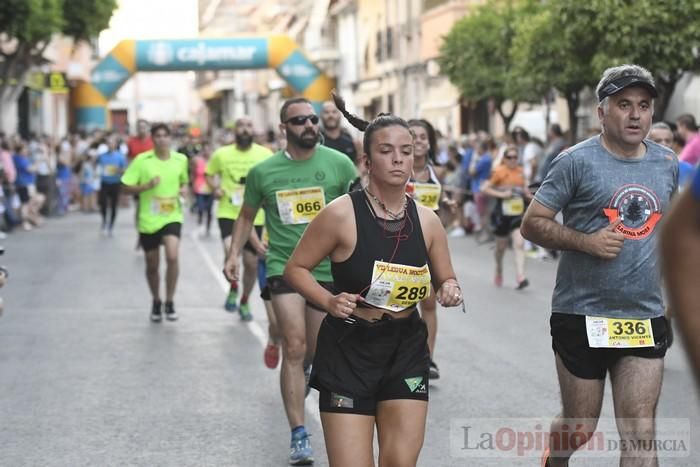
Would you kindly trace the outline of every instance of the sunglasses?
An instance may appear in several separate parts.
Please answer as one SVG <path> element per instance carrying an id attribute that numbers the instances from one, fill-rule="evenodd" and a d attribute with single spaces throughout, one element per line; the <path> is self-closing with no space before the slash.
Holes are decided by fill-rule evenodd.
<path id="1" fill-rule="evenodd" d="M 319 124 L 319 117 L 316 115 L 304 115 L 292 117 L 283 122 L 285 124 L 289 123 L 296 126 L 301 126 L 305 125 L 305 124 L 308 119 L 313 125 Z"/>
<path id="2" fill-rule="evenodd" d="M 513 160 L 518 159 L 518 156 L 516 155 L 508 155 L 504 156 L 504 159 L 508 159 Z"/>

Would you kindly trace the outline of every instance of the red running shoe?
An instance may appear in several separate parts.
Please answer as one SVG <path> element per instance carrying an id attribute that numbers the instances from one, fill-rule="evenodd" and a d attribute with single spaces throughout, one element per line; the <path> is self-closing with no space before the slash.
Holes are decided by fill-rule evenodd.
<path id="1" fill-rule="evenodd" d="M 272 369 L 276 369 L 279 363 L 280 356 L 278 351 L 280 351 L 279 346 L 268 343 L 264 351 L 264 362 L 267 368 Z"/>
<path id="2" fill-rule="evenodd" d="M 499 274 L 496 274 L 494 278 L 494 285 L 497 287 L 502 287 L 503 283 L 503 276 Z"/>

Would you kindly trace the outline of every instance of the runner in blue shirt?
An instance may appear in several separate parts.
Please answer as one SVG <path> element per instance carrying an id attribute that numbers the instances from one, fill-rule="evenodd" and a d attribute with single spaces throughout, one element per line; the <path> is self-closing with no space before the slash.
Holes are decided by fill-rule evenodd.
<path id="1" fill-rule="evenodd" d="M 113 234 L 113 228 L 116 217 L 120 192 L 121 177 L 126 167 L 126 157 L 118 148 L 116 137 L 113 135 L 108 138 L 108 151 L 99 155 L 97 161 L 98 172 L 101 178 L 101 186 L 99 194 L 99 202 L 102 218 L 102 234 L 111 237 Z M 107 212 L 108 204 L 111 211 L 108 223 Z"/>

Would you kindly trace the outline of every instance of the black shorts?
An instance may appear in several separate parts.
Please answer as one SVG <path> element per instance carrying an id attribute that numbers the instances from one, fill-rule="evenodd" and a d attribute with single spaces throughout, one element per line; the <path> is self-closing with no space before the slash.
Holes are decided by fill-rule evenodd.
<path id="1" fill-rule="evenodd" d="M 224 240 L 232 235 L 235 223 L 235 220 L 226 218 L 218 218 L 218 223 L 222 240 Z M 248 240 L 244 246 L 244 250 L 246 250 L 254 254 L 258 253 Z M 262 235 L 263 226 L 254 226 L 255 230 L 260 238 Z"/>
<path id="2" fill-rule="evenodd" d="M 514 231 L 521 227 L 523 216 L 505 216 L 498 214 L 494 214 L 491 218 L 492 227 L 493 231 L 493 235 L 500 237 L 507 237 Z M 496 206 L 496 210 L 500 211 L 500 206 Z"/>
<path id="3" fill-rule="evenodd" d="M 271 299 L 270 287 L 268 285 L 264 285 L 266 286 L 260 291 L 260 297 L 261 299 L 266 301 L 270 301 Z"/>
<path id="4" fill-rule="evenodd" d="M 294 293 L 299 293 L 285 281 L 282 276 L 272 276 L 267 278 L 267 282 L 268 296 L 273 295 L 278 295 Z M 334 294 L 336 293 L 332 282 L 319 282 L 320 285 L 330 292 Z M 305 303 L 311 308 L 325 313 L 326 311 L 320 306 L 308 301 Z"/>
<path id="5" fill-rule="evenodd" d="M 321 412 L 329 412 L 368 415 L 375 415 L 378 401 L 403 399 L 428 401 L 429 395 L 428 379 L 430 358 L 427 340 L 428 334 L 426 325 L 417 312 L 413 312 L 409 317 L 398 319 L 384 319 L 372 322 L 355 318 L 354 324 L 327 314 L 321 325 L 317 339 L 317 346 L 309 385 L 319 391 L 319 407 Z"/>
<path id="6" fill-rule="evenodd" d="M 121 183 L 106 183 L 102 182 L 100 188 L 99 197 L 102 203 L 108 197 L 118 197 L 120 193 L 121 187 Z"/>
<path id="7" fill-rule="evenodd" d="M 166 225 L 158 231 L 150 234 L 140 233 L 140 244 L 144 251 L 150 251 L 156 249 L 161 245 L 163 236 L 168 235 L 174 236 L 180 239 L 182 223 L 171 223 Z"/>
<path id="8" fill-rule="evenodd" d="M 28 187 L 26 186 L 17 186 L 16 188 L 16 192 L 19 198 L 21 203 L 24 204 L 28 203 L 30 199 Z"/>
<path id="9" fill-rule="evenodd" d="M 553 351 L 558 355 L 569 372 L 575 376 L 584 379 L 605 379 L 607 371 L 621 358 L 627 356 L 633 356 L 652 359 L 665 357 L 667 348 L 667 322 L 664 316 L 651 319 L 653 334 L 655 343 L 655 347 L 627 348 L 593 348 L 589 347 L 586 325 L 586 316 L 561 313 L 552 313 L 550 323 Z"/>

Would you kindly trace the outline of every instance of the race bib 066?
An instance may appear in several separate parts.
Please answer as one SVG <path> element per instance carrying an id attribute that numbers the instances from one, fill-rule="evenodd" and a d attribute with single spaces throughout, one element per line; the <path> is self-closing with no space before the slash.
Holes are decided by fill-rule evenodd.
<path id="1" fill-rule="evenodd" d="M 596 317 L 586 316 L 586 324 L 589 346 L 593 348 L 623 348 L 654 347 L 654 337 L 650 319 L 639 320 Z"/>
<path id="2" fill-rule="evenodd" d="M 155 215 L 169 215 L 176 211 L 177 207 L 178 199 L 175 197 L 153 197 L 151 202 L 152 212 Z"/>
<path id="3" fill-rule="evenodd" d="M 284 224 L 305 224 L 310 222 L 325 206 L 325 199 L 323 187 L 310 187 L 301 189 L 285 190 L 276 192 L 276 199 L 280 218 Z"/>
<path id="4" fill-rule="evenodd" d="M 418 267 L 375 261 L 372 276 L 372 284 L 364 300 L 377 307 L 391 311 L 398 312 L 411 307 L 430 295 L 431 278 L 428 266 Z"/>

